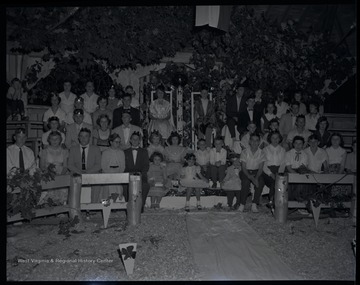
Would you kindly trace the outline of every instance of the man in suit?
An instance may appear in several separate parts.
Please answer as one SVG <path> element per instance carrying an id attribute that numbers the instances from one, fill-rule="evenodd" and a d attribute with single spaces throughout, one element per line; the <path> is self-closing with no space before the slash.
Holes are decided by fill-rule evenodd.
<path id="1" fill-rule="evenodd" d="M 293 130 L 295 127 L 296 118 L 299 114 L 299 110 L 300 110 L 299 106 L 299 102 L 295 101 L 294 100 L 291 104 L 291 107 L 290 112 L 287 113 L 283 115 L 282 116 L 280 120 L 279 127 L 279 131 L 280 133 L 283 137 L 283 141 L 286 141 L 287 136 L 291 130 Z"/>
<path id="2" fill-rule="evenodd" d="M 81 109 L 75 109 L 73 112 L 73 117 L 74 123 L 71 124 L 66 126 L 66 131 L 65 144 L 68 149 L 72 148 L 70 147 L 79 144 L 79 133 L 82 128 L 86 128 L 90 130 L 90 144 L 92 140 L 92 127 L 91 125 L 84 122 L 83 123 L 84 115 L 84 111 Z"/>
<path id="3" fill-rule="evenodd" d="M 147 181 L 147 173 L 149 169 L 149 159 L 147 150 L 139 147 L 141 139 L 141 134 L 138 132 L 133 132 L 130 139 L 132 147 L 124 151 L 125 157 L 125 172 L 138 172 L 141 174 L 142 184 L 142 207 L 141 211 L 143 214 L 146 200 L 150 187 L 149 183 Z M 125 200 L 128 201 L 129 194 L 127 188 L 124 192 Z"/>
<path id="4" fill-rule="evenodd" d="M 119 126 L 112 130 L 112 133 L 116 133 L 119 135 L 121 139 L 121 143 L 120 147 L 123 151 L 131 147 L 130 141 L 131 135 L 135 132 L 139 132 L 142 136 L 142 132 L 141 129 L 137 126 L 136 126 L 129 123 L 133 121 L 129 112 L 123 112 L 122 114 L 122 118 L 123 124 Z"/>
<path id="5" fill-rule="evenodd" d="M 122 115 L 125 111 L 130 113 L 132 121 L 132 124 L 137 126 L 140 127 L 140 111 L 137 109 L 130 106 L 131 105 L 132 95 L 128 93 L 124 93 L 122 101 L 123 101 L 123 106 L 115 109 L 113 112 L 113 129 L 114 129 L 122 124 L 123 124 L 122 117 Z"/>
<path id="6" fill-rule="evenodd" d="M 201 89 L 201 99 L 195 102 L 195 115 L 194 117 L 195 125 L 198 131 L 198 138 L 200 139 L 205 137 L 207 147 L 211 147 L 211 137 L 212 131 L 215 126 L 216 121 L 215 112 L 215 107 L 213 102 L 208 99 L 208 94 L 209 88 L 206 84 L 202 84 Z"/>
<path id="7" fill-rule="evenodd" d="M 68 163 L 68 168 L 72 173 L 80 174 L 99 173 L 101 169 L 101 152 L 99 147 L 94 145 L 90 145 L 91 130 L 87 128 L 82 128 L 79 133 L 78 138 L 79 144 L 75 145 L 70 148 Z M 98 198 L 99 197 L 99 193 L 98 189 L 102 186 L 92 186 L 91 197 L 91 202 L 100 202 Z"/>
<path id="8" fill-rule="evenodd" d="M 246 107 L 247 89 L 245 89 L 249 86 L 245 82 L 237 85 L 235 91 L 236 89 L 236 94 L 227 99 L 226 106 L 226 117 L 227 115 L 226 123 L 228 127 L 231 137 L 231 138 L 235 139 L 235 128 L 238 124 L 238 117 L 241 112 L 245 111 Z"/>
<path id="9" fill-rule="evenodd" d="M 261 118 L 262 114 L 256 109 L 254 109 L 255 103 L 255 97 L 256 96 L 252 95 L 247 98 L 246 102 L 246 106 L 247 106 L 245 110 L 239 113 L 238 118 L 238 128 L 237 128 L 241 136 L 247 129 L 248 124 L 250 121 L 254 122 L 258 130 L 262 129 L 261 128 Z"/>

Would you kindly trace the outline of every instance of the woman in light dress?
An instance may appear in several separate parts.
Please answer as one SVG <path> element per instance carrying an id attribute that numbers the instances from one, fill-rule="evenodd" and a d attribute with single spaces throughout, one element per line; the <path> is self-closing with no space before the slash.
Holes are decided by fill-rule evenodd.
<path id="1" fill-rule="evenodd" d="M 99 146 L 99 147 L 101 151 L 102 152 L 107 149 L 110 145 L 109 137 L 110 137 L 111 132 L 110 125 L 111 121 L 107 114 L 102 114 L 97 118 L 96 123 L 99 128 L 95 129 L 94 128 L 93 137 L 93 144 Z"/>
<path id="2" fill-rule="evenodd" d="M 158 130 L 164 139 L 168 138 L 174 129 L 174 125 L 173 120 L 171 115 L 172 113 L 172 107 L 169 102 L 164 99 L 165 92 L 165 88 L 163 85 L 159 85 L 156 90 L 157 98 L 150 104 L 149 111 L 149 115 L 151 120 L 149 124 L 149 128 L 148 130 L 150 134 L 154 130 Z"/>
<path id="3" fill-rule="evenodd" d="M 40 153 L 40 167 L 43 171 L 48 168 L 49 164 L 54 164 L 55 168 L 56 175 L 64 175 L 68 173 L 67 164 L 69 153 L 67 149 L 65 149 L 61 146 L 62 138 L 60 131 L 51 131 L 47 139 L 49 144 L 46 148 L 42 149 Z M 68 188 L 63 188 L 50 191 L 44 191 L 40 199 L 40 203 L 46 202 L 48 198 L 52 199 L 54 203 L 59 204 L 66 204 L 68 196 Z"/>
<path id="4" fill-rule="evenodd" d="M 171 180 L 177 180 L 180 178 L 180 174 L 184 160 L 187 150 L 184 146 L 179 145 L 181 140 L 181 139 L 180 135 L 176 132 L 172 132 L 169 138 L 168 139 L 169 146 L 165 147 L 164 154 L 167 167 L 166 166 L 167 172 L 167 177 Z"/>
<path id="5" fill-rule="evenodd" d="M 125 157 L 124 153 L 120 148 L 121 140 L 118 134 L 115 133 L 110 135 L 109 139 L 110 143 L 110 147 L 102 152 L 101 162 L 102 172 L 105 173 L 123 173 L 125 169 Z M 113 193 L 119 194 L 118 200 L 122 201 L 123 195 L 123 187 L 120 185 L 103 185 L 99 195 L 100 200 L 110 198 L 108 197 Z"/>

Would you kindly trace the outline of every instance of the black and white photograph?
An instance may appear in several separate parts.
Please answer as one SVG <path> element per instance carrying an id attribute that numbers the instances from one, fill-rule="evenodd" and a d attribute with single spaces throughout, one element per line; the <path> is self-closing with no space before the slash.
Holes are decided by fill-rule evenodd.
<path id="1" fill-rule="evenodd" d="M 328 3 L 317 1 L 236 3 L 242 5 L 182 5 L 122 6 L 130 3 L 100 3 L 96 6 L 83 3 L 9 4 L 4 7 L 6 67 L 6 197 L 6 281 L 79 281 L 96 283 L 104 281 L 180 281 L 191 283 L 202 281 L 317 281 L 356 282 L 357 178 L 357 0 L 332 1 Z"/>

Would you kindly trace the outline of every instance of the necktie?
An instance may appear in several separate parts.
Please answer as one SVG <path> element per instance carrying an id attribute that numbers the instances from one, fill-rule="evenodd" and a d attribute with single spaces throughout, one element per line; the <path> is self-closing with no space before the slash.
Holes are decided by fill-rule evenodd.
<path id="1" fill-rule="evenodd" d="M 299 161 L 301 152 L 296 152 L 295 161 Z"/>
<path id="2" fill-rule="evenodd" d="M 85 170 L 86 169 L 85 156 L 85 151 L 86 147 L 82 147 L 82 170 Z"/>
<path id="3" fill-rule="evenodd" d="M 19 164 L 20 172 L 23 173 L 25 169 L 24 165 L 24 161 L 22 149 L 20 147 L 19 156 Z"/>
<path id="4" fill-rule="evenodd" d="M 134 165 L 136 164 L 136 161 L 138 148 L 132 148 L 133 153 L 133 157 Z"/>

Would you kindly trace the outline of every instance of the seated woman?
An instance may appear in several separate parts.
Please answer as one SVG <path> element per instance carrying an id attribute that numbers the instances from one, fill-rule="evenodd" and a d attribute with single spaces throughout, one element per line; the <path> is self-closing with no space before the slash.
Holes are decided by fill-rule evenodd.
<path id="1" fill-rule="evenodd" d="M 208 99 L 208 95 L 209 87 L 205 84 L 201 84 L 201 99 L 197 101 L 196 100 L 194 114 L 195 127 L 197 131 L 198 139 L 205 138 L 206 144 L 207 147 L 211 147 L 211 137 L 213 129 L 216 123 L 215 110 L 215 106 L 213 102 Z"/>
<path id="2" fill-rule="evenodd" d="M 328 155 L 329 161 L 329 173 L 341 174 L 344 173 L 345 163 L 347 154 L 346 150 L 342 147 L 343 145 L 343 139 L 340 133 L 333 133 L 329 139 L 328 146 L 329 147 L 325 149 Z"/>
<path id="3" fill-rule="evenodd" d="M 60 132 L 62 140 L 62 145 L 65 146 L 65 135 L 64 133 L 59 131 L 60 127 L 60 125 L 59 118 L 55 116 L 48 118 L 48 129 L 50 130 L 42 134 L 42 143 L 44 148 L 48 146 L 49 145 L 48 141 L 48 137 L 51 132 L 58 131 Z"/>
<path id="4" fill-rule="evenodd" d="M 60 128 L 62 130 L 64 129 L 65 125 L 66 117 L 66 113 L 60 108 L 60 104 L 61 100 L 59 96 L 57 94 L 53 93 L 50 96 L 51 103 L 51 107 L 46 111 L 45 112 L 43 116 L 44 129 L 47 131 L 48 131 L 48 126 L 47 126 L 49 117 L 54 117 L 54 116 L 59 118 Z"/>
<path id="5" fill-rule="evenodd" d="M 98 129 L 99 127 L 99 125 L 97 125 L 97 119 L 98 119 L 100 115 L 102 115 L 106 114 L 108 117 L 110 122 L 109 125 L 110 129 L 112 129 L 112 123 L 111 125 L 113 113 L 108 109 L 107 108 L 108 102 L 108 98 L 106 97 L 98 97 L 97 101 L 98 107 L 98 108 L 92 115 L 93 125 L 94 129 Z"/>
<path id="6" fill-rule="evenodd" d="M 164 99 L 165 89 L 164 85 L 158 85 L 156 92 L 157 98 L 150 104 L 149 111 L 149 115 L 151 120 L 149 124 L 149 128 L 148 130 L 150 134 L 154 130 L 158 130 L 164 139 L 168 138 L 173 130 L 174 130 L 174 126 L 171 114 L 172 110 L 172 107 L 169 102 Z"/>
<path id="7" fill-rule="evenodd" d="M 318 119 L 318 120 L 315 127 L 316 129 L 314 133 L 319 139 L 320 140 L 319 145 L 318 147 L 322 148 L 326 148 L 330 137 L 331 135 L 332 134 L 328 131 L 329 123 L 326 117 L 324 116 L 323 116 Z"/>
<path id="8" fill-rule="evenodd" d="M 169 138 L 168 139 L 169 146 L 165 147 L 164 156 L 165 156 L 165 160 L 167 163 L 167 177 L 172 180 L 178 180 L 180 177 L 180 173 L 184 162 L 184 158 L 186 154 L 187 150 L 185 147 L 180 145 L 181 140 L 181 136 L 176 132 L 172 132 Z"/>
<path id="9" fill-rule="evenodd" d="M 47 139 L 49 145 L 45 148 L 41 150 L 40 155 L 40 169 L 44 170 L 48 168 L 49 164 L 55 164 L 55 171 L 57 175 L 64 175 L 68 173 L 67 165 L 67 161 L 69 156 L 68 150 L 61 147 L 62 139 L 61 133 L 57 131 L 51 131 Z M 66 204 L 68 196 L 68 187 L 63 189 L 58 189 L 46 192 L 45 196 L 41 197 L 41 201 L 45 201 L 50 197 L 56 204 Z"/>
<path id="10" fill-rule="evenodd" d="M 110 145 L 109 136 L 110 138 L 111 131 L 110 127 L 111 121 L 107 114 L 101 114 L 97 119 L 96 123 L 98 127 L 98 128 L 93 130 L 93 145 L 95 145 L 99 146 L 101 152 L 102 152 L 107 149 Z"/>
<path id="11" fill-rule="evenodd" d="M 160 133 L 156 130 L 150 134 L 150 139 L 149 137 L 150 144 L 147 149 L 149 157 L 155 152 L 158 152 L 162 154 L 163 156 L 165 150 L 161 143 L 162 142 L 162 138 Z"/>
<path id="12" fill-rule="evenodd" d="M 114 133 L 109 136 L 110 147 L 106 149 L 102 152 L 101 161 L 101 167 L 103 173 L 123 173 L 125 169 L 125 157 L 124 152 L 120 149 L 120 145 L 121 141 L 119 134 Z M 123 189 L 121 185 L 103 185 L 99 195 L 99 199 L 106 199 L 113 193 L 119 194 L 118 199 L 121 201 L 123 197 Z"/>
<path id="13" fill-rule="evenodd" d="M 114 110 L 120 106 L 120 102 L 122 102 L 117 98 L 116 93 L 115 87 L 116 86 L 112 85 L 109 90 L 108 93 L 108 103 L 106 108 L 112 112 L 112 114 Z"/>

